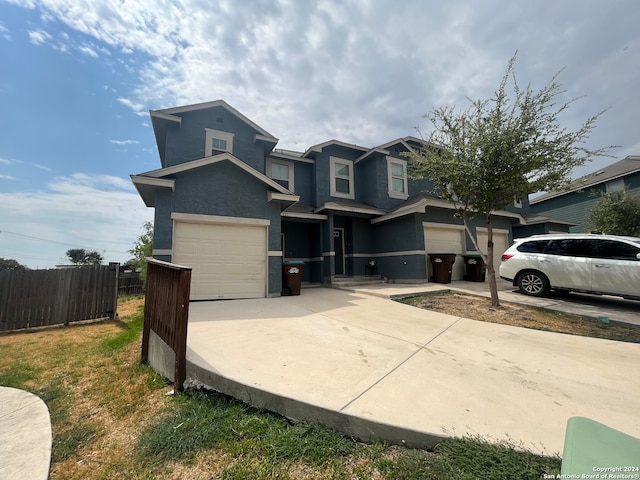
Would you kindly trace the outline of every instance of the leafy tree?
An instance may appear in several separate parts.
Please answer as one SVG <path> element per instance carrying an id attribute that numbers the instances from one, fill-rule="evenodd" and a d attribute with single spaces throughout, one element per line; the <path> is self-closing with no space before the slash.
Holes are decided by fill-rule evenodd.
<path id="1" fill-rule="evenodd" d="M 494 265 L 493 234 L 491 213 L 508 205 L 532 192 L 561 189 L 569 183 L 572 169 L 605 152 L 607 148 L 592 150 L 585 148 L 584 142 L 594 128 L 596 120 L 603 112 L 589 118 L 574 132 L 562 127 L 559 117 L 576 99 L 561 103 L 559 96 L 564 93 L 556 75 L 540 91 L 534 91 L 530 85 L 523 89 L 518 85 L 514 71 L 517 52 L 510 60 L 505 73 L 492 99 L 471 101 L 469 109 L 458 112 L 452 106 L 437 107 L 425 116 L 434 128 L 428 137 L 422 137 L 423 145 L 419 150 L 409 153 L 411 176 L 420 179 L 425 178 L 433 181 L 436 193 L 451 202 L 464 223 L 466 230 L 480 251 L 468 225 L 468 219 L 477 216 L 484 218 L 488 232 L 487 254 L 482 255 L 487 267 L 492 305 L 499 306 Z M 512 84 L 512 97 L 506 92 Z"/>
<path id="2" fill-rule="evenodd" d="M 133 246 L 128 252 L 134 256 L 128 263 L 135 266 L 136 268 L 140 270 L 140 277 L 146 284 L 147 265 L 146 258 L 151 257 L 152 256 L 153 242 L 153 226 L 152 222 L 145 222 L 142 226 L 142 232 L 135 241 Z"/>
<path id="3" fill-rule="evenodd" d="M 13 259 L 8 259 L 0 257 L 0 271 L 13 270 L 24 270 L 28 269 L 27 267 L 21 264 L 17 261 Z"/>
<path id="4" fill-rule="evenodd" d="M 79 249 L 69 249 L 65 254 L 74 265 L 98 265 L 102 264 L 103 260 L 102 255 L 98 252 L 94 250 L 88 251 L 87 250 L 78 248 Z"/>
<path id="5" fill-rule="evenodd" d="M 597 205 L 589 214 L 585 221 L 587 228 L 591 231 L 615 235 L 640 236 L 640 195 L 630 195 L 625 192 L 603 193 Z"/>

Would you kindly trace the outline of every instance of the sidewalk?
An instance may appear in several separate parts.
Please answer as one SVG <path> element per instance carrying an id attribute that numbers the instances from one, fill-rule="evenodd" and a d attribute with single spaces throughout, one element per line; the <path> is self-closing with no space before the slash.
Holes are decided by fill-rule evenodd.
<path id="1" fill-rule="evenodd" d="M 49 412 L 45 403 L 37 396 L 22 390 L 0 386 L 0 452 L 0 480 L 44 480 L 48 478 L 51 458 L 52 434 Z"/>
<path id="2" fill-rule="evenodd" d="M 522 294 L 509 282 L 499 279 L 497 283 L 500 301 L 544 308 L 552 310 L 595 318 L 606 317 L 610 320 L 640 325 L 640 301 L 626 300 L 619 297 L 593 295 L 573 293 L 567 296 L 552 295 L 544 298 L 533 297 Z M 453 281 L 448 284 L 427 283 L 423 284 L 376 284 L 356 286 L 341 286 L 337 285 L 333 287 L 343 290 L 377 296 L 384 298 L 394 298 L 444 291 L 455 291 L 463 293 L 490 297 L 488 282 Z"/>

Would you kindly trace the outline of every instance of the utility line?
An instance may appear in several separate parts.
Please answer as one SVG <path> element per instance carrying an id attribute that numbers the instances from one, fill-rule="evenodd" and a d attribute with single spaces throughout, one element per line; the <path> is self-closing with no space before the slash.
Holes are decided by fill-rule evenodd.
<path id="1" fill-rule="evenodd" d="M 79 244 L 74 244 L 47 239 L 42 238 L 29 235 L 22 234 L 14 232 L 10 232 L 5 230 L 0 230 L 0 235 L 4 234 L 6 235 L 18 237 L 33 240 L 54 244 L 79 248 Z M 116 251 L 97 248 L 84 248 L 87 250 L 95 250 L 105 252 L 122 254 L 123 253 L 129 253 L 122 251 Z"/>

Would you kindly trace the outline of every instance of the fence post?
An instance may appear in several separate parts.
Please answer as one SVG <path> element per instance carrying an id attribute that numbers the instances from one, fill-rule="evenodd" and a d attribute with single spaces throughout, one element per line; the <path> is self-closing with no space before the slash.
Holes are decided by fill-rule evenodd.
<path id="1" fill-rule="evenodd" d="M 113 288 L 114 290 L 112 302 L 112 314 L 110 318 L 114 321 L 117 317 L 118 294 L 119 292 L 119 276 L 120 264 L 116 262 L 109 262 L 109 271 L 115 271 L 114 279 L 110 278 L 108 279 L 113 282 Z"/>

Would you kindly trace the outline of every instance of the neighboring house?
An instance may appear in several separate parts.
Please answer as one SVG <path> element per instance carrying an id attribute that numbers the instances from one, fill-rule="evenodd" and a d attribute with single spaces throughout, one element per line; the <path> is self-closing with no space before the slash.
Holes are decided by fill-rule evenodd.
<path id="1" fill-rule="evenodd" d="M 589 213 L 596 205 L 604 192 L 608 193 L 625 191 L 631 194 L 640 195 L 640 156 L 628 156 L 623 159 L 586 176 L 580 178 L 574 182 L 572 187 L 565 191 L 546 193 L 529 201 L 531 213 L 557 218 L 573 223 L 570 229 L 571 232 L 578 233 L 587 232 L 585 221 Z"/>
<path id="2" fill-rule="evenodd" d="M 475 248 L 449 203 L 434 196 L 431 181 L 410 179 L 407 174 L 407 159 L 401 154 L 421 145 L 421 140 L 411 137 L 400 138 L 372 148 L 332 140 L 310 147 L 305 153 L 274 149 L 279 140 L 223 101 L 151 111 L 151 117 L 161 163 L 160 169 L 132 176 L 132 180 L 146 205 L 155 208 L 153 257 L 192 267 L 192 299 L 243 298 L 281 295 L 282 260 L 301 260 L 305 262 L 303 282 L 330 283 L 336 276 L 379 275 L 395 282 L 427 282 L 432 273 L 428 253 L 473 253 Z M 493 217 L 496 264 L 510 243 L 512 226 L 527 223 L 522 213 L 528 206 L 527 201 L 510 205 Z M 486 229 L 480 219 L 471 226 L 482 248 L 486 243 Z M 453 269 L 453 279 L 463 279 L 463 260 L 458 257 Z"/>

